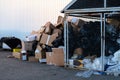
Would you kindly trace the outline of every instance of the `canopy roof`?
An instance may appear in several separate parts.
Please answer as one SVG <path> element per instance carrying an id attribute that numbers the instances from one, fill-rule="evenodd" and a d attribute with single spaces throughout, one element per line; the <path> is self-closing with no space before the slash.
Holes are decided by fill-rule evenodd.
<path id="1" fill-rule="evenodd" d="M 93 12 L 98 12 L 113 11 L 120 11 L 120 1 L 118 0 L 73 0 L 60 12 L 65 13 L 78 13 Z"/>

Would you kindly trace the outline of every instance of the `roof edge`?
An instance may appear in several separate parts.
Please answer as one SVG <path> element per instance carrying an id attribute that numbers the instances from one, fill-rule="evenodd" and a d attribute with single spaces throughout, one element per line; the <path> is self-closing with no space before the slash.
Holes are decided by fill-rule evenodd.
<path id="1" fill-rule="evenodd" d="M 59 12 L 63 13 L 72 5 L 78 0 L 73 0 L 66 6 L 65 7 L 65 8 Z"/>

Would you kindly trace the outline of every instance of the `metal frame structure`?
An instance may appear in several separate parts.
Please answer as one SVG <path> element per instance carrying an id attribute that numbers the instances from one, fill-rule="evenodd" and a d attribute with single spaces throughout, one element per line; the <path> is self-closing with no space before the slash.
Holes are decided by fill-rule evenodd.
<path id="1" fill-rule="evenodd" d="M 104 64 L 103 66 L 104 62 L 105 50 L 105 28 L 106 22 L 105 24 L 106 20 L 106 15 L 111 13 L 114 12 L 120 12 L 120 7 L 118 7 L 112 8 L 114 7 L 110 8 L 106 8 L 106 5 L 105 3 L 105 7 L 104 5 L 105 8 L 101 8 L 93 9 L 94 8 L 90 9 L 85 9 L 81 10 L 83 9 L 78 10 L 74 9 L 76 10 L 67 10 L 65 13 L 65 20 L 64 25 L 65 23 L 64 30 L 64 35 L 65 43 L 65 47 L 66 55 L 65 53 L 66 60 L 65 61 L 66 65 L 65 63 L 66 66 L 69 65 L 69 61 L 68 63 L 69 57 L 69 47 L 68 49 L 69 44 L 67 43 L 69 43 L 68 28 L 68 24 L 66 20 L 67 17 L 69 16 L 86 17 L 93 19 L 100 19 L 101 23 L 101 55 L 102 67 L 102 71 L 104 71 Z M 94 15 L 100 15 L 100 17 L 96 16 Z M 106 0 L 104 1 L 106 2 Z"/>

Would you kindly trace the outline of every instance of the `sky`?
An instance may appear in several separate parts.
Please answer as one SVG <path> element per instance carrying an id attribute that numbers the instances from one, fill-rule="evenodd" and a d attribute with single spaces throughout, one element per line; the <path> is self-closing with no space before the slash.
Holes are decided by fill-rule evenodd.
<path id="1" fill-rule="evenodd" d="M 3 37 L 10 36 L 14 36 L 19 38 L 23 38 L 22 39 L 26 36 L 30 34 L 29 33 L 33 30 L 39 30 L 41 26 L 45 25 L 45 23 L 49 21 L 53 23 L 54 24 L 56 23 L 57 19 L 58 16 L 61 15 L 63 16 L 65 14 L 61 14 L 60 11 L 72 0 L 0 0 L 0 38 Z"/>

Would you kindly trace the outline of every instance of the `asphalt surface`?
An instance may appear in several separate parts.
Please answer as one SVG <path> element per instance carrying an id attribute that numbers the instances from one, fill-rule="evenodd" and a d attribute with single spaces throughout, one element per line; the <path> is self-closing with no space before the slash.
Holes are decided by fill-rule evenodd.
<path id="1" fill-rule="evenodd" d="M 78 77 L 75 76 L 77 72 L 80 72 L 80 70 L 69 69 L 63 68 L 65 67 L 60 67 L 52 66 L 48 65 L 35 62 L 22 61 L 14 58 L 7 58 L 7 56 L 13 54 L 9 51 L 6 51 L 0 50 L 0 80 L 120 80 L 120 75 L 119 77 L 115 77 L 112 75 L 93 75 L 88 78 Z"/>

